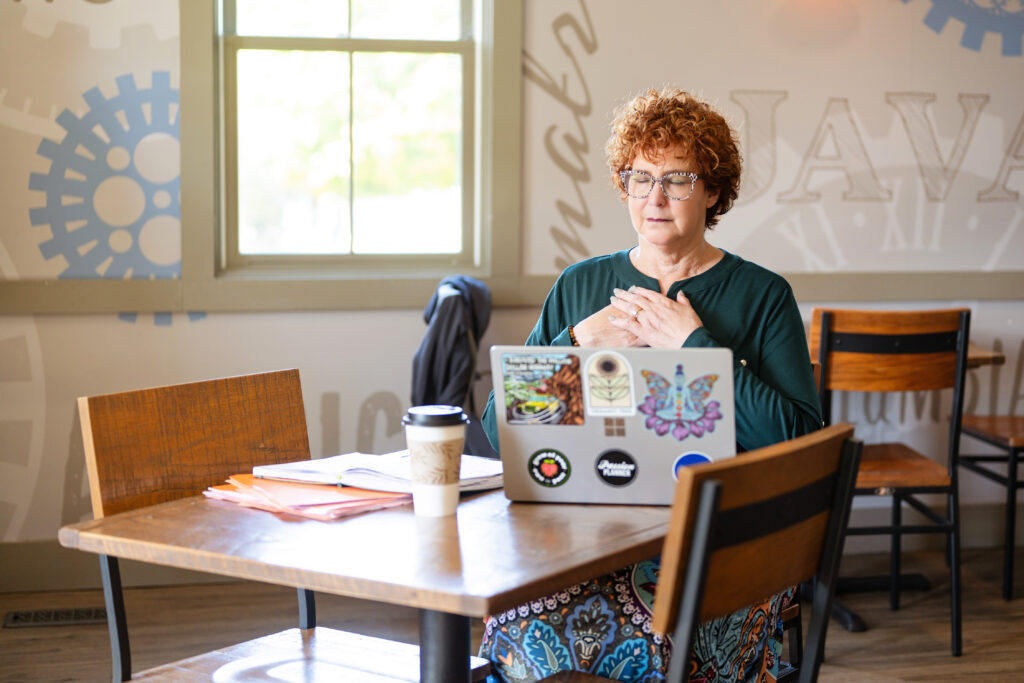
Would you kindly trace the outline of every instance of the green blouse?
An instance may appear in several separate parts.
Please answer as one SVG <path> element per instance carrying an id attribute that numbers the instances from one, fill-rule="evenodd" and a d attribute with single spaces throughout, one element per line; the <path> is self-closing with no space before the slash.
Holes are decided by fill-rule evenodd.
<path id="1" fill-rule="evenodd" d="M 740 451 L 771 445 L 819 429 L 822 420 L 803 323 L 790 286 L 781 276 L 723 250 L 725 257 L 705 273 L 673 283 L 666 295 L 673 299 L 682 289 L 704 324 L 685 341 L 684 347 L 728 347 L 733 351 L 737 442 Z M 613 288 L 627 289 L 635 284 L 658 292 L 659 282 L 637 270 L 630 261 L 629 249 L 579 262 L 565 269 L 547 296 L 538 322 L 526 341 L 526 345 L 571 346 L 568 328 L 608 305 Z M 492 392 L 482 417 L 483 426 L 493 446 L 498 449 Z"/>

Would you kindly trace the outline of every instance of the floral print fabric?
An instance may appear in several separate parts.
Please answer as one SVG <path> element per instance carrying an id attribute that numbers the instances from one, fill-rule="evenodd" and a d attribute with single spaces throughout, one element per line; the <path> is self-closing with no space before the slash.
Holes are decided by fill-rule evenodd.
<path id="1" fill-rule="evenodd" d="M 577 670 L 629 683 L 659 683 L 664 682 L 672 646 L 670 640 L 652 633 L 650 626 L 659 561 L 650 559 L 487 618 L 480 656 L 492 661 L 493 671 L 488 683 L 532 683 L 561 670 Z M 781 644 L 780 610 L 791 595 L 789 591 L 727 616 L 700 624 L 693 645 L 688 680 L 702 683 L 733 681 L 773 683 L 777 677 Z"/>

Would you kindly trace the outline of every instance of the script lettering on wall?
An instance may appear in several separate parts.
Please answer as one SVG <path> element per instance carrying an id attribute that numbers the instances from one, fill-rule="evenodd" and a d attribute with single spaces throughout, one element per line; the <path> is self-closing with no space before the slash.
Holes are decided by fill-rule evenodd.
<path id="1" fill-rule="evenodd" d="M 593 54 L 599 45 L 585 3 L 579 0 L 580 18 L 567 12 L 556 17 L 551 26 L 556 41 L 572 65 L 572 82 L 569 74 L 563 73 L 559 81 L 550 73 L 542 62 L 524 51 L 524 78 L 537 85 L 570 113 L 575 126 L 571 132 L 561 132 L 556 124 L 549 125 L 544 132 L 544 148 L 552 163 L 571 181 L 575 196 L 571 201 L 561 198 L 555 199 L 555 206 L 564 226 L 551 225 L 549 231 L 557 247 L 555 266 L 559 271 L 576 261 L 591 255 L 578 229 L 591 229 L 593 221 L 589 208 L 581 190 L 581 185 L 590 182 L 591 178 L 585 157 L 591 150 L 583 121 L 592 114 L 592 99 L 576 52 L 579 48 L 586 54 Z M 567 149 L 567 153 L 560 149 L 560 142 Z M 575 97 L 570 91 L 579 92 Z"/>

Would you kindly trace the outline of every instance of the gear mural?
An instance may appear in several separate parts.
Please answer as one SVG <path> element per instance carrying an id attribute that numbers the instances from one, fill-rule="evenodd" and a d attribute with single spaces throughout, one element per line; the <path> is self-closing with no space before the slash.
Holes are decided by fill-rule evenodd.
<path id="1" fill-rule="evenodd" d="M 1024 39 L 1024 4 L 1019 0 L 932 0 L 932 7 L 924 19 L 924 24 L 937 33 L 942 32 L 951 17 L 965 24 L 960 45 L 975 51 L 980 51 L 985 32 L 999 33 L 1002 37 L 1002 55 L 1007 56 L 1021 56 Z M 905 4 L 911 0 L 902 0 Z"/>
<path id="2" fill-rule="evenodd" d="M 90 108 L 81 118 L 65 108 L 55 120 L 67 132 L 61 142 L 43 138 L 36 152 L 52 161 L 48 174 L 32 173 L 28 188 L 46 193 L 45 206 L 30 209 L 30 221 L 33 226 L 50 226 L 51 237 L 38 245 L 46 260 L 63 256 L 68 265 L 59 278 L 175 278 L 180 276 L 180 139 L 178 113 L 179 93 L 170 87 L 169 72 L 155 71 L 150 89 L 138 89 L 131 74 L 117 77 L 118 94 L 108 99 L 95 87 L 82 95 Z"/>

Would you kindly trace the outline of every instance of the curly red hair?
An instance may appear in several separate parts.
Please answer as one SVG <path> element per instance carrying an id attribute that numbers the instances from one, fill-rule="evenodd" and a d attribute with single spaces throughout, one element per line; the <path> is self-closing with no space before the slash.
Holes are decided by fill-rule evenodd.
<path id="1" fill-rule="evenodd" d="M 665 88 L 659 92 L 653 89 L 639 95 L 617 110 L 612 126 L 612 134 L 606 146 L 607 162 L 612 181 L 624 201 L 627 196 L 620 183 L 619 172 L 629 168 L 638 156 L 653 161 L 657 160 L 666 148 L 678 145 L 687 153 L 692 153 L 701 178 L 709 192 L 718 191 L 718 201 L 706 211 L 706 227 L 711 229 L 732 206 L 739 190 L 742 162 L 734 132 L 722 115 L 707 103 L 680 89 Z"/>

